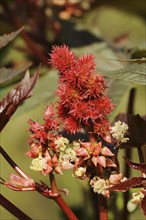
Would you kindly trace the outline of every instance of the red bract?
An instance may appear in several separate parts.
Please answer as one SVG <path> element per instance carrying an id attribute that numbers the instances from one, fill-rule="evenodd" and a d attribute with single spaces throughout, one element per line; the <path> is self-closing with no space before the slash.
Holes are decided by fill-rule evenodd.
<path id="1" fill-rule="evenodd" d="M 95 64 L 93 55 L 84 55 L 80 58 L 77 58 L 74 53 L 71 52 L 68 47 L 64 45 L 60 47 L 58 46 L 54 47 L 50 56 L 51 58 L 50 63 L 58 70 L 60 75 L 58 91 L 57 92 L 59 98 L 57 107 L 58 111 L 58 115 L 64 125 L 64 129 L 71 133 L 77 132 L 81 128 L 87 129 L 101 136 L 105 136 L 109 130 L 109 125 L 107 119 L 107 115 L 112 112 L 113 106 L 109 98 L 106 94 L 106 83 L 102 75 L 96 74 Z"/>

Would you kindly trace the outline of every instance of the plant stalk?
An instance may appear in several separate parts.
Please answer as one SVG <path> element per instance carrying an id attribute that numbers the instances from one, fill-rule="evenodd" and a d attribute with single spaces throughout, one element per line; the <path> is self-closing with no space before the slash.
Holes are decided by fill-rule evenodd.
<path id="1" fill-rule="evenodd" d="M 66 203 L 61 196 L 62 195 L 58 195 L 58 196 L 54 198 L 55 202 L 58 204 L 61 209 L 65 214 L 67 216 L 68 220 L 78 220 L 78 219 L 69 207 Z"/>
<path id="2" fill-rule="evenodd" d="M 2 195 L 0 195 L 0 205 L 4 207 L 2 208 L 4 208 L 17 218 L 21 220 L 22 219 L 28 220 L 32 220 L 32 218 L 31 218 L 23 212 L 13 204 L 7 199 Z"/>
<path id="3" fill-rule="evenodd" d="M 133 115 L 134 113 L 134 104 L 136 89 L 134 88 L 132 88 L 130 92 L 129 97 L 127 109 L 127 114 L 129 114 Z M 126 192 L 123 194 L 124 206 L 123 208 L 124 212 L 122 212 L 122 216 L 121 216 L 122 218 L 120 219 L 128 220 L 129 216 L 129 213 L 127 209 L 127 204 L 129 200 L 130 195 L 128 190 L 127 192 Z M 126 162 L 124 169 L 124 177 L 125 175 L 128 179 L 130 176 L 131 172 L 130 168 L 127 164 Z M 125 157 L 131 159 L 132 155 L 132 153 L 131 149 L 125 149 Z"/>
<path id="4" fill-rule="evenodd" d="M 98 194 L 96 198 L 97 198 L 98 202 L 98 206 L 96 209 L 96 213 L 97 211 L 98 213 L 94 215 L 99 216 L 99 220 L 108 220 L 108 215 L 107 202 L 107 198 L 99 194 Z M 98 176 L 101 178 L 103 178 L 103 171 L 102 166 L 98 164 L 96 171 Z M 92 132 L 91 134 L 90 132 L 89 137 L 90 142 L 94 141 L 95 140 L 96 142 L 96 138 Z M 93 200 L 94 198 L 93 202 L 95 202 L 95 197 L 92 196 Z M 95 203 L 96 205 L 97 203 L 97 202 Z M 95 205 L 94 206 L 95 208 Z"/>
<path id="5" fill-rule="evenodd" d="M 63 199 L 59 192 L 59 190 L 57 188 L 55 177 L 53 173 L 50 173 L 49 175 L 51 186 L 52 196 L 55 196 L 51 198 L 59 205 L 59 206 L 66 216 L 67 216 L 68 220 L 78 220 L 78 219 L 66 203 Z"/>

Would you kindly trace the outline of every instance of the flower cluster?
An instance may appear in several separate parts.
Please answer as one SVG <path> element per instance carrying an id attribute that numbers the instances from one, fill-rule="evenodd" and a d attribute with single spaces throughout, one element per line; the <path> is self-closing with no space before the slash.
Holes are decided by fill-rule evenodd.
<path id="1" fill-rule="evenodd" d="M 125 137 L 125 135 L 128 129 L 128 125 L 126 123 L 119 121 L 114 123 L 116 124 L 112 127 L 111 128 L 111 133 L 113 138 L 117 139 L 118 142 L 126 143 L 129 139 L 130 138 Z"/>
<path id="2" fill-rule="evenodd" d="M 107 134 L 109 130 L 109 123 L 107 119 L 108 114 L 112 112 L 113 106 L 109 98 L 106 94 L 106 83 L 102 75 L 96 74 L 94 58 L 92 55 L 84 55 L 80 58 L 77 58 L 75 54 L 69 50 L 67 46 L 64 45 L 59 47 L 60 46 L 53 47 L 52 53 L 50 55 L 51 59 L 50 62 L 59 72 L 59 87 L 57 92 L 59 99 L 57 108 L 58 110 L 58 115 L 61 119 L 65 130 L 70 133 L 74 133 L 78 131 L 83 128 L 86 130 L 93 132 L 99 135 L 99 136 L 103 136 Z"/>
<path id="3" fill-rule="evenodd" d="M 100 193 L 105 196 L 109 196 L 109 191 L 104 189 L 121 180 L 121 174 L 117 174 L 113 175 L 112 171 L 115 171 L 117 167 L 114 153 L 107 147 L 106 143 L 111 144 L 111 135 L 119 140 L 124 140 L 124 132 L 126 128 L 124 124 L 118 124 L 110 130 L 109 122 L 107 118 L 108 114 L 112 111 L 113 107 L 109 98 L 106 94 L 106 83 L 102 75 L 96 74 L 94 58 L 92 55 L 82 56 L 81 58 L 77 58 L 74 54 L 66 45 L 58 47 L 53 47 L 52 53 L 50 55 L 51 59 L 50 63 L 59 71 L 59 86 L 57 91 L 58 99 L 56 106 L 51 105 L 46 108 L 44 115 L 44 124 L 40 124 L 31 120 L 29 120 L 31 136 L 30 137 L 30 143 L 31 149 L 26 154 L 33 159 L 31 163 L 30 168 L 43 174 L 50 174 L 52 171 L 62 175 L 63 170 L 72 169 L 73 171 L 73 176 L 81 179 L 85 179 L 89 180 L 94 192 Z M 71 142 L 66 138 L 60 135 L 62 130 L 69 133 L 75 133 L 83 129 L 88 135 L 90 141 L 79 140 Z M 109 171 L 109 179 L 106 180 L 102 179 L 102 175 L 107 168 Z"/>
<path id="4" fill-rule="evenodd" d="M 112 158 L 114 155 L 108 148 L 102 145 L 102 142 L 89 142 L 75 141 L 71 144 L 64 147 L 66 148 L 60 149 L 60 157 L 59 155 L 60 166 L 64 169 L 73 169 L 74 175 L 72 175 L 80 179 L 86 179 L 90 180 L 91 176 L 95 175 L 97 167 L 100 166 L 104 169 L 105 168 L 115 168 L 116 164 L 113 162 Z"/>
<path id="5" fill-rule="evenodd" d="M 42 174 L 47 174 L 53 171 L 57 173 L 62 173 L 61 168 L 59 165 L 58 159 L 59 149 L 56 147 L 58 146 L 55 142 L 58 138 L 58 133 L 59 125 L 56 119 L 56 115 L 53 109 L 53 105 L 51 105 L 46 108 L 44 115 L 44 124 L 40 124 L 31 120 L 29 120 L 31 136 L 30 134 L 30 143 L 31 149 L 25 154 L 28 156 L 32 158 L 33 158 L 30 168 L 36 171 L 41 171 Z"/>
<path id="6" fill-rule="evenodd" d="M 136 192 L 132 194 L 132 199 L 130 201 L 131 203 L 136 204 L 140 204 L 142 199 L 144 198 L 144 194 L 140 191 L 138 192 Z"/>
<path id="7" fill-rule="evenodd" d="M 106 197 L 109 197 L 110 193 L 108 189 L 110 187 L 116 184 L 121 181 L 122 177 L 122 174 L 121 173 L 117 174 L 111 174 L 108 180 L 107 178 L 106 180 L 102 178 L 95 176 L 92 180 L 91 178 L 90 184 L 93 189 L 94 192 L 102 195 Z"/>

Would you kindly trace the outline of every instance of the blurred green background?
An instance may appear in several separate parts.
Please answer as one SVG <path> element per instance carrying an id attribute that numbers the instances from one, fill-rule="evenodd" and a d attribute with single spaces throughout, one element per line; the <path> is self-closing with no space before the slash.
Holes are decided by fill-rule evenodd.
<path id="1" fill-rule="evenodd" d="M 58 76 L 56 71 L 52 70 L 47 64 L 48 54 L 51 50 L 52 45 L 60 45 L 65 43 L 75 51 L 77 55 L 93 53 L 97 64 L 97 72 L 106 75 L 106 72 L 123 70 L 122 74 L 128 73 L 134 71 L 128 62 L 113 61 L 108 59 L 131 59 L 134 52 L 139 51 L 146 50 L 145 0 L 110 1 L 98 0 L 47 0 L 25 0 L 27 1 L 19 0 L 13 1 L 7 0 L 3 0 L 0 4 L 1 27 L 0 31 L 1 35 L 15 31 L 24 25 L 24 31 L 20 33 L 1 57 L 1 65 L 16 70 L 22 70 L 30 61 L 32 65 L 29 69 L 32 74 L 38 67 L 39 63 L 42 63 L 41 75 L 33 92 L 33 96 L 25 102 L 16 112 L 1 134 L 1 144 L 6 151 L 21 168 L 36 181 L 42 180 L 48 184 L 48 180 L 47 176 L 43 176 L 29 169 L 31 161 L 25 154 L 29 149 L 28 140 L 28 119 L 42 121 L 43 113 L 45 106 L 56 98 L 55 91 L 57 87 Z M 13 203 L 33 219 L 38 220 L 46 219 L 49 220 L 61 220 L 65 219 L 55 202 L 47 199 L 36 192 L 15 192 L 1 185 L 1 193 Z M 136 88 L 136 94 L 134 108 L 134 114 L 146 115 L 146 88 L 140 80 L 140 73 L 137 77 L 138 84 L 126 77 L 123 79 L 111 79 L 107 78 L 109 85 L 109 93 L 113 101 L 116 105 L 114 113 L 110 118 L 111 122 L 119 113 L 127 112 L 127 107 L 130 88 Z M 82 219 L 94 220 L 92 209 L 92 203 L 89 191 L 88 184 L 84 181 L 77 180 L 73 178 L 71 172 L 67 171 L 61 176 L 56 176 L 59 188 L 67 188 L 70 192 L 68 197 L 64 197 L 68 204 L 74 209 L 81 212 Z M 15 86 L 18 81 L 25 75 L 23 70 L 18 76 L 13 76 L 10 80 L 1 85 L 1 99 L 11 89 Z M 1 157 L 0 166 L 2 179 L 7 179 L 9 173 L 13 173 L 12 169 L 5 160 Z M 144 217 L 138 208 L 129 215 L 129 220 L 144 220 Z M 14 220 L 15 218 L 8 211 L 1 207 L 0 216 L 2 220 Z M 121 213 L 123 205 L 121 193 L 119 194 L 117 202 Z M 109 220 L 114 220 L 118 218 L 109 209 Z M 138 162 L 138 157 L 135 149 L 132 153 L 133 161 Z M 125 150 L 121 150 L 120 155 L 120 161 L 123 161 L 122 156 Z M 137 72 L 140 71 L 138 63 L 135 68 Z M 133 173 L 133 175 L 139 175 L 138 171 Z"/>

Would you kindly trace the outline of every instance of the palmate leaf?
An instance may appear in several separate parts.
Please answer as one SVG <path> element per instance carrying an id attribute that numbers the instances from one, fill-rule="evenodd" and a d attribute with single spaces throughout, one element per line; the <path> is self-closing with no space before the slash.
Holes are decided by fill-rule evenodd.
<path id="1" fill-rule="evenodd" d="M 125 181 L 118 183 L 113 186 L 107 189 L 110 191 L 117 192 L 125 192 L 131 188 L 134 187 L 138 186 L 141 187 L 144 185 L 143 182 L 146 181 L 146 178 L 142 177 L 132 177 L 134 178 L 130 178 Z"/>
<path id="2" fill-rule="evenodd" d="M 31 63 L 30 63 L 26 64 L 26 65 L 16 69 L 2 67 L 1 69 L 0 67 L 0 86 L 5 86 L 11 83 L 13 83 L 17 80 L 21 78 L 20 77 L 22 78 L 22 76 L 20 76 L 23 72 L 27 70 L 31 65 Z"/>
<path id="3" fill-rule="evenodd" d="M 21 27 L 21 28 L 14 32 L 7 34 L 2 35 L 4 36 L 0 36 L 0 49 L 4 47 L 9 43 L 14 40 L 19 33 L 23 30 L 23 27 Z"/>
<path id="4" fill-rule="evenodd" d="M 112 71 L 106 72 L 102 72 L 104 76 L 108 77 L 112 79 L 120 79 L 137 84 L 139 84 L 146 85 L 146 64 L 142 63 L 144 64 L 135 64 L 137 63 L 129 65 L 127 67 L 120 69 Z"/>
<path id="5" fill-rule="evenodd" d="M 124 157 L 124 158 L 129 166 L 134 169 L 140 170 L 142 173 L 146 174 L 146 164 L 144 163 L 135 163 L 130 160 L 129 159 Z"/>
<path id="6" fill-rule="evenodd" d="M 25 76 L 21 82 L 17 84 L 17 86 L 8 93 L 0 102 L 0 120 L 1 122 L 0 127 L 0 131 L 2 131 L 2 130 L 8 122 L 10 118 L 14 113 L 18 107 L 22 104 L 25 99 L 29 98 L 32 94 L 31 92 L 35 85 L 40 71 L 40 67 L 31 78 L 28 71 L 27 72 Z"/>

